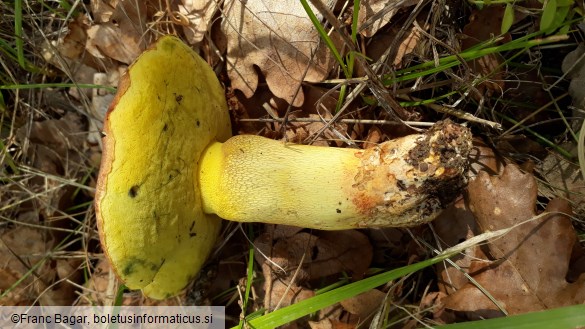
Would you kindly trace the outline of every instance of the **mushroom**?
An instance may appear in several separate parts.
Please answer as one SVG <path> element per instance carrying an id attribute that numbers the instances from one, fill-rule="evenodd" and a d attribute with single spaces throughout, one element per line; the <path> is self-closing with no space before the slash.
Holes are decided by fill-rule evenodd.
<path id="1" fill-rule="evenodd" d="M 334 148 L 291 144 L 256 136 L 243 135 L 231 137 L 231 126 L 223 89 L 209 65 L 176 37 L 164 36 L 138 57 L 122 79 L 104 123 L 103 154 L 95 201 L 98 228 L 103 248 L 114 270 L 129 289 L 141 289 L 149 297 L 160 299 L 175 295 L 194 279 L 211 250 L 219 233 L 221 218 L 242 222 L 261 222 L 330 230 L 373 227 L 412 226 L 431 221 L 451 201 L 464 184 L 472 136 L 468 129 L 447 120 L 439 123 L 423 134 L 416 134 L 389 141 L 370 149 Z"/>

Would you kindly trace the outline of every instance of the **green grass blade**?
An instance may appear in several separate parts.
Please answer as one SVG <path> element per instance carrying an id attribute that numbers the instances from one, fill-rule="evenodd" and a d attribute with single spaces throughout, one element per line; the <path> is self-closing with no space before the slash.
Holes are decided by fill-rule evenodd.
<path id="1" fill-rule="evenodd" d="M 501 329 L 505 328 L 524 329 L 554 329 L 577 328 L 585 326 L 585 305 L 576 305 L 573 306 L 558 308 L 545 311 L 528 313 L 500 318 L 452 324 L 438 327 L 442 329 L 486 329 L 497 328 Z"/>
<path id="2" fill-rule="evenodd" d="M 385 284 L 388 282 L 415 272 L 444 260 L 455 253 L 448 253 L 417 263 L 389 271 L 342 287 L 299 302 L 284 308 L 280 309 L 261 317 L 248 322 L 249 326 L 253 328 L 273 328 L 293 321 L 341 301 Z"/>
<path id="3" fill-rule="evenodd" d="M 318 19 L 306 0 L 300 0 L 303 7 L 309 18 L 317 30 L 320 37 L 325 43 L 332 53 L 337 62 L 339 63 L 347 78 L 351 77 L 350 76 L 346 66 L 339 52 L 336 48 L 333 42 Z"/>
<path id="4" fill-rule="evenodd" d="M 17 165 L 16 166 L 15 162 L 10 155 L 8 151 L 8 149 L 1 139 L 0 140 L 0 155 L 3 154 L 4 156 L 4 163 L 6 163 L 10 168 L 15 175 L 18 175 L 20 172 Z"/>
<path id="5" fill-rule="evenodd" d="M 514 12 L 514 8 L 512 4 L 508 3 L 505 9 L 501 26 L 501 34 L 504 34 L 508 32 L 511 27 L 513 23 L 515 14 Z"/>
<path id="6" fill-rule="evenodd" d="M 23 33 L 22 22 L 22 0 L 16 0 L 14 4 L 14 14 L 15 22 L 14 20 L 15 32 L 15 39 L 17 55 L 18 62 L 21 67 L 26 69 L 24 54 L 24 45 L 22 33 Z"/>
<path id="7" fill-rule="evenodd" d="M 459 59 L 470 60 L 482 57 L 491 54 L 520 49 L 527 49 L 536 46 L 557 42 L 566 39 L 566 36 L 551 36 L 551 37 L 540 39 L 526 40 L 522 42 L 517 42 L 515 41 L 498 46 L 464 51 L 458 56 L 453 55 L 444 57 L 439 60 L 439 66 L 435 66 L 434 61 L 426 62 L 403 70 L 397 71 L 395 75 L 389 75 L 385 76 L 383 81 L 385 85 L 390 85 L 398 82 L 410 80 L 426 75 L 443 71 L 449 68 L 460 64 Z"/>
<path id="8" fill-rule="evenodd" d="M 357 45 L 357 37 L 358 25 L 357 27 L 358 21 L 360 2 L 360 0 L 354 0 L 353 9 L 352 21 L 351 30 L 351 37 L 353 42 Z"/>
<path id="9" fill-rule="evenodd" d="M 557 8 L 557 1 L 555 0 L 547 0 L 544 4 L 540 22 L 540 30 L 541 32 L 545 32 L 550 29 L 553 25 L 556 14 Z"/>
<path id="10" fill-rule="evenodd" d="M 560 154 L 566 158 L 570 160 L 574 157 L 570 152 L 559 146 L 545 137 L 533 130 L 521 124 L 517 121 L 503 114 L 498 112 L 494 112 L 494 114 L 515 125 L 522 128 L 527 132 L 533 135 L 536 139 L 549 147 L 553 148 L 556 152 Z"/>
<path id="11" fill-rule="evenodd" d="M 583 120 L 582 126 L 579 133 L 578 140 L 578 145 L 577 149 L 578 153 L 578 159 L 582 177 L 585 177 L 585 120 Z"/>
<path id="12" fill-rule="evenodd" d="M 254 245 L 251 243 L 249 243 L 249 250 L 247 270 L 247 277 L 246 288 L 242 308 L 242 314 L 245 314 L 248 304 L 250 294 L 252 286 L 254 269 Z M 250 238 L 250 242 L 254 240 L 252 226 L 248 224 L 248 234 Z M 239 323 L 238 328 L 244 328 L 245 322 L 242 318 Z"/>

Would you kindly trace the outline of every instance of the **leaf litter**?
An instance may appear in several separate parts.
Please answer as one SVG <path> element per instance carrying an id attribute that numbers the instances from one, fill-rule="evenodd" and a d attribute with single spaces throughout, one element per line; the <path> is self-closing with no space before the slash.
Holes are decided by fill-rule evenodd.
<path id="1" fill-rule="evenodd" d="M 236 118 L 255 119 L 263 116 L 269 119 L 246 127 L 246 131 L 288 140 L 326 145 L 350 143 L 364 148 L 409 131 L 399 126 L 362 124 L 360 120 L 385 120 L 394 118 L 366 98 L 355 97 L 343 114 L 343 124 L 334 110 L 339 90 L 327 91 L 328 101 L 314 83 L 338 77 L 333 60 L 297 1 L 292 1 L 268 7 L 262 2 L 227 1 L 220 7 L 216 1 L 172 1 L 160 7 L 152 1 L 142 2 L 137 8 L 132 1 L 91 1 L 92 21 L 83 15 L 70 22 L 66 33 L 46 47 L 45 59 L 77 82 L 115 86 L 121 73 L 154 38 L 161 33 L 183 33 L 185 40 L 209 53 L 222 52 L 227 75 L 224 79 L 241 108 Z M 524 220 L 533 219 L 513 229 L 505 236 L 468 249 L 453 261 L 465 272 L 448 265 L 436 266 L 439 283 L 420 305 L 434 308 L 434 321 L 452 322 L 460 319 L 501 316 L 503 310 L 511 314 L 583 302 L 583 252 L 568 216 L 559 214 L 537 217 L 536 206 L 538 192 L 552 198 L 560 193 L 549 188 L 571 182 L 565 195 L 579 210 L 583 183 L 574 165 L 568 169 L 546 161 L 537 173 L 549 182 L 537 190 L 534 176 L 508 164 L 503 170 L 502 157 L 484 144 L 478 147 L 471 177 L 477 175 L 464 195 L 433 224 L 437 235 L 447 247 L 486 232 L 511 227 Z M 254 285 L 259 295 L 251 307 L 279 308 L 314 295 L 314 290 L 343 273 L 356 280 L 368 274 L 368 268 L 410 257 L 412 261 L 424 256 L 425 251 L 403 230 L 323 232 L 294 229 L 285 234 L 274 228 L 269 228 L 254 242 L 265 283 Z M 78 101 L 92 100 L 90 125 L 69 113 L 56 120 L 35 120 L 34 125 L 22 125 L 17 142 L 30 144 L 29 164 L 43 173 L 79 179 L 84 173 L 81 167 L 95 154 L 99 138 L 84 138 L 98 131 L 109 96 L 104 89 L 93 93 L 72 88 L 69 93 Z M 381 1 L 361 1 L 359 19 L 362 35 L 366 37 L 365 54 L 375 61 L 385 56 L 390 45 L 397 46 L 388 62 L 397 69 L 424 59 L 432 41 L 425 33 L 434 32 L 429 20 L 433 13 L 423 11 L 417 18 L 418 25 L 401 28 L 395 22 L 404 22 L 404 12 L 411 10 L 415 2 L 403 1 L 378 11 Z M 79 257 L 76 261 L 49 260 L 55 269 L 39 266 L 36 274 L 5 296 L 0 303 L 29 303 L 34 294 L 43 296 L 46 305 L 72 302 L 74 291 L 61 285 L 58 280 L 79 275 L 84 264 Z M 39 261 L 39 256 L 28 258 L 22 255 L 46 253 L 55 246 L 55 238 L 45 230 L 16 227 L 2 230 L 2 240 L 20 259 L 3 250 L 5 267 L 0 270 L 2 292 Z M 389 288 L 381 287 L 321 312 L 313 327 L 353 327 L 373 312 L 377 312 L 381 302 L 368 305 L 367 301 L 382 300 Z M 70 206 L 71 188 L 54 184 L 54 193 L 42 193 L 41 205 L 23 203 L 19 219 L 37 224 L 61 214 Z M 503 9 L 489 9 L 476 12 L 461 31 L 468 36 L 461 43 L 463 49 L 494 38 L 499 32 Z M 498 95 L 506 87 L 507 69 L 498 55 L 489 55 L 469 63 L 471 70 L 464 79 L 486 78 L 483 84 L 491 95 Z M 114 278 L 107 264 L 98 257 L 87 268 L 95 274 L 84 285 L 88 292 L 79 303 L 90 302 L 111 303 Z M 225 288 L 242 279 L 243 263 L 233 266 L 220 261 L 217 277 Z M 572 79 L 570 93 L 579 100 L 580 67 L 566 76 Z M 550 201 L 546 211 L 571 214 L 570 207 L 557 199 Z M 126 293 L 123 304 L 153 304 L 136 293 Z M 227 41 L 222 45 L 216 31 L 208 38 L 212 27 L 220 27 Z M 12 237 L 16 234 L 34 242 L 22 246 Z M 419 119 L 432 117 L 412 106 Z M 190 297 L 184 295 L 167 303 L 182 303 Z M 515 137 L 518 142 L 510 150 L 527 140 L 525 136 Z M 526 17 L 516 11 L 513 24 Z M 271 107 L 269 116 L 260 105 L 265 103 Z M 425 229 L 414 229 L 416 235 L 424 235 Z M 356 77 L 365 76 L 357 66 Z M 402 36 L 397 43 L 390 35 Z M 352 21 L 346 14 L 346 24 Z"/>
<path id="2" fill-rule="evenodd" d="M 302 105 L 304 101 L 304 93 L 300 90 L 302 81 L 313 82 L 322 81 L 329 73 L 332 68 L 333 61 L 325 44 L 319 40 L 319 36 L 305 12 L 299 1 L 293 0 L 280 1 L 268 7 L 262 1 L 245 3 L 235 0 L 225 2 L 223 11 L 225 18 L 222 24 L 222 31 L 229 36 L 227 47 L 227 72 L 233 88 L 241 91 L 247 97 L 251 97 L 255 93 L 259 79 L 255 66 L 261 71 L 270 90 L 277 96 L 296 106 Z"/>
<path id="3" fill-rule="evenodd" d="M 567 281 L 574 252 L 580 254 L 584 251 L 579 244 L 576 232 L 570 221 L 571 209 L 565 200 L 552 199 L 544 211 L 550 215 L 536 216 L 537 184 L 532 174 L 523 172 L 513 164 L 506 166 L 501 175 L 491 176 L 482 171 L 469 185 L 466 200 L 462 199 L 453 206 L 452 210 L 436 223 L 438 236 L 448 244 L 473 237 L 478 234 L 517 226 L 504 236 L 467 250 L 464 255 L 453 259 L 464 272 L 459 272 L 456 268 L 442 265 L 437 266 L 441 279 L 441 291 L 446 294 L 441 300 L 439 314 L 445 319 L 449 317 L 444 312 L 457 312 L 458 316 L 469 319 L 491 318 L 503 315 L 503 311 L 510 315 L 582 303 L 585 298 L 585 276 L 573 272 L 574 282 Z M 456 220 L 456 232 L 447 229 L 446 219 Z M 469 277 L 473 278 L 473 282 L 468 281 Z"/>

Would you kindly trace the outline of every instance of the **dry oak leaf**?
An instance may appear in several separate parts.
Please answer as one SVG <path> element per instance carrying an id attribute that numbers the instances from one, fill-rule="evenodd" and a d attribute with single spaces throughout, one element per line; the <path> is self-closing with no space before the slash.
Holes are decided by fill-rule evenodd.
<path id="1" fill-rule="evenodd" d="M 463 28 L 463 33 L 466 37 L 462 42 L 461 46 L 462 50 L 468 49 L 482 42 L 491 40 L 500 34 L 502 19 L 503 21 L 504 7 L 500 6 L 489 6 L 475 12 L 470 17 L 470 22 Z M 472 73 L 487 80 L 480 83 L 478 87 L 480 94 L 487 90 L 489 93 L 500 92 L 504 87 L 504 73 L 501 68 L 503 61 L 503 57 L 498 54 L 490 54 L 467 62 Z"/>
<path id="2" fill-rule="evenodd" d="M 181 16 L 187 19 L 189 24 L 183 26 L 183 31 L 189 44 L 195 44 L 201 42 L 208 30 L 213 17 L 218 10 L 218 1 L 214 0 L 181 0 L 182 4 L 177 5 Z"/>
<path id="3" fill-rule="evenodd" d="M 533 218 L 527 223 L 517 226 L 504 236 L 489 242 L 486 251 L 495 261 L 479 260 L 472 262 L 469 273 L 480 285 L 492 295 L 509 314 L 516 314 L 547 309 L 569 305 L 585 303 L 585 275 L 581 275 L 575 282 L 567 282 L 566 278 L 573 249 L 578 243 L 577 236 L 569 217 L 563 214 L 571 212 L 567 203 L 559 199 L 550 201 L 546 211 L 552 213 L 536 218 L 535 208 L 537 196 L 537 185 L 535 179 L 531 174 L 522 172 L 515 165 L 507 165 L 501 176 L 490 176 L 482 171 L 476 179 L 469 183 L 469 205 L 482 231 L 492 231 L 508 228 Z M 476 317 L 493 317 L 502 315 L 492 302 L 473 284 L 469 283 L 444 300 L 445 307 L 452 310 L 472 312 Z"/>
<path id="4" fill-rule="evenodd" d="M 259 78 L 255 66 L 263 73 L 270 91 L 276 96 L 297 107 L 304 103 L 304 95 L 300 87 L 303 81 L 319 82 L 326 78 L 332 66 L 332 59 L 326 46 L 320 42 L 319 36 L 299 1 L 289 0 L 274 2 L 268 7 L 264 1 L 248 1 L 230 0 L 225 2 L 223 12 L 225 17 L 222 23 L 222 30 L 227 37 L 227 71 L 233 88 L 239 90 L 248 98 L 252 97 L 258 85 Z"/>
<path id="5" fill-rule="evenodd" d="M 352 329 L 356 328 L 356 324 L 350 324 L 339 321 L 327 318 L 319 321 L 308 321 L 308 323 L 311 329 Z"/>
<path id="6" fill-rule="evenodd" d="M 268 233 L 263 234 L 254 242 L 261 255 L 269 257 L 271 261 L 267 262 L 264 257 L 258 257 L 259 261 L 276 271 L 282 273 L 281 269 L 285 270 L 289 276 L 293 275 L 301 261 L 303 265 L 294 279 L 301 282 L 324 277 L 345 271 L 353 273 L 354 277 L 362 277 L 371 263 L 373 251 L 368 239 L 364 234 L 356 230 L 345 230 L 343 231 L 318 231 L 313 234 L 300 232 L 290 237 L 273 242 L 271 237 Z M 280 268 L 272 267 L 277 264 Z"/>
<path id="7" fill-rule="evenodd" d="M 359 2 L 358 25 L 362 35 L 366 37 L 371 37 L 381 28 L 385 26 L 398 11 L 403 8 L 416 5 L 419 1 L 415 0 L 363 0 Z"/>
<path id="8" fill-rule="evenodd" d="M 150 33 L 146 26 L 146 3 L 142 1 L 123 0 L 119 0 L 115 8 L 110 16 L 104 15 L 104 19 L 110 19 L 91 27 L 87 31 L 88 38 L 86 45 L 87 50 L 96 58 L 111 58 L 123 63 L 128 64 L 132 63 L 137 56 L 144 50 L 149 43 L 149 39 Z"/>
<path id="9" fill-rule="evenodd" d="M 56 305 L 50 301 L 53 294 L 53 289 L 48 289 L 49 284 L 53 283 L 57 273 L 51 265 L 51 260 L 44 257 L 53 249 L 54 241 L 48 231 L 24 226 L 17 227 L 0 232 L 0 295 L 4 295 L 0 300 L 0 306 L 32 305 L 36 301 L 44 305 Z M 35 267 L 34 273 L 28 272 Z"/>
<path id="10" fill-rule="evenodd" d="M 450 247 L 469 239 L 480 233 L 480 229 L 473 214 L 469 208 L 469 199 L 462 196 L 444 210 L 432 224 L 437 234 L 446 247 Z M 457 268 L 446 263 L 440 263 L 435 266 L 439 279 L 438 285 L 441 292 L 451 294 L 465 285 L 468 281 L 466 274 L 473 260 L 479 258 L 487 258 L 479 246 L 473 246 L 468 248 L 458 255 L 450 259 L 466 272 L 462 272 Z M 469 155 L 470 163 L 470 168 L 468 175 L 472 178 L 476 177 L 479 172 L 486 172 L 495 175 L 502 171 L 504 167 L 503 159 L 498 156 L 491 147 L 478 138 L 474 138 L 472 150 Z"/>
<path id="11" fill-rule="evenodd" d="M 386 298 L 386 293 L 376 289 L 372 289 L 342 301 L 340 303 L 346 311 L 356 316 L 356 322 L 360 322 L 369 325 L 375 314 L 383 304 Z"/>
<path id="12" fill-rule="evenodd" d="M 315 293 L 311 290 L 301 287 L 293 283 L 282 282 L 281 280 L 275 280 L 271 285 L 269 293 L 271 295 L 264 298 L 269 302 L 263 306 L 270 310 L 275 310 L 277 307 L 280 308 L 288 306 L 310 298 L 315 296 Z"/>

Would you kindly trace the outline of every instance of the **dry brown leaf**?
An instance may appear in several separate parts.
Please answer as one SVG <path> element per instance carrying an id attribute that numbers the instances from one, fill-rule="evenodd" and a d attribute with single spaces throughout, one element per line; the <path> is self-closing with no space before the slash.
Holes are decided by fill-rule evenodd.
<path id="1" fill-rule="evenodd" d="M 471 263 L 469 273 L 486 290 L 511 314 L 515 314 L 581 303 L 585 303 L 585 276 L 581 275 L 575 283 L 566 282 L 566 278 L 573 249 L 578 242 L 577 236 L 568 216 L 552 214 L 531 221 L 515 228 L 506 235 L 487 244 L 487 252 L 494 260 L 478 260 Z M 501 176 L 489 176 L 483 171 L 469 186 L 469 204 L 482 231 L 492 231 L 511 227 L 535 216 L 535 207 L 537 195 L 537 186 L 534 178 L 531 174 L 523 173 L 514 165 L 508 165 Z M 446 308 L 457 311 L 468 312 L 471 317 L 492 317 L 502 315 L 496 306 L 473 284 L 468 283 L 444 300 Z M 566 203 L 557 199 L 550 202 L 546 211 L 553 212 L 570 213 L 570 209 Z"/>
<path id="2" fill-rule="evenodd" d="M 68 177 L 75 176 L 71 174 L 78 171 L 83 162 L 80 156 L 83 152 L 84 138 L 83 134 L 84 128 L 81 117 L 75 113 L 69 112 L 60 119 L 51 119 L 34 123 L 19 128 L 17 132 L 17 138 L 23 145 L 23 149 L 26 150 L 32 166 L 50 174 Z"/>
<path id="3" fill-rule="evenodd" d="M 304 103 L 304 95 L 302 91 L 297 92 L 303 81 L 318 82 L 327 77 L 332 65 L 332 60 L 326 46 L 321 42 L 315 29 L 299 1 L 294 0 L 278 1 L 267 7 L 263 1 L 254 1 L 244 2 L 236 0 L 225 1 L 223 13 L 225 17 L 222 23 L 222 30 L 227 36 L 228 41 L 227 50 L 227 71 L 233 88 L 239 90 L 248 98 L 252 96 L 256 90 L 259 78 L 255 66 L 263 73 L 270 91 L 276 96 L 285 100 L 296 107 Z"/>
<path id="4" fill-rule="evenodd" d="M 40 297 L 42 298 L 41 292 L 48 293 L 46 290 L 54 281 L 57 272 L 52 268 L 50 259 L 45 259 L 45 256 L 50 252 L 54 242 L 46 230 L 35 229 L 23 226 L 19 226 L 12 229 L 4 231 L 0 236 L 0 292 L 4 292 L 8 289 L 13 289 L 7 295 L 0 299 L 0 306 L 19 305 L 32 305 Z M 28 273 L 30 269 L 36 266 L 34 273 Z M 23 281 L 16 285 L 17 281 L 23 278 Z M 61 304 L 51 303 L 45 306 Z"/>
<path id="5" fill-rule="evenodd" d="M 26 125 L 18 129 L 16 135 L 20 143 L 30 165 L 47 174 L 70 178 L 75 178 L 80 175 L 84 175 L 87 169 L 83 158 L 85 130 L 81 117 L 75 113 L 70 112 L 60 119 L 51 119 Z M 38 175 L 30 181 L 32 190 L 41 189 L 45 191 L 37 196 L 37 200 L 42 200 L 40 209 L 47 219 L 52 217 L 57 210 L 63 210 L 69 207 L 72 199 L 67 197 L 74 190 L 73 186 L 64 184 L 60 181 L 53 179 L 45 179 Z"/>
<path id="6" fill-rule="evenodd" d="M 368 133 L 363 144 L 363 148 L 366 149 L 377 146 L 377 145 L 383 141 L 383 133 L 380 129 L 380 128 L 376 126 L 372 126 L 368 131 Z"/>
<path id="7" fill-rule="evenodd" d="M 478 138 L 474 138 L 472 151 L 470 153 L 470 178 L 474 178 L 480 171 L 484 171 L 492 175 L 495 175 L 499 173 L 503 170 L 505 164 L 504 159 L 497 155 L 495 151 L 489 146 L 485 142 Z"/>
<path id="8" fill-rule="evenodd" d="M 53 65 L 66 74 L 74 81 L 79 84 L 91 84 L 95 73 L 99 70 L 111 70 L 114 66 L 111 61 L 98 60 L 86 51 L 87 35 L 86 31 L 89 27 L 89 21 L 85 15 L 80 15 L 68 24 L 68 33 L 57 40 L 43 42 L 42 48 L 43 58 L 49 63 Z M 78 88 L 74 87 L 69 89 L 69 94 L 78 100 L 82 98 L 82 94 L 89 98 L 91 95 L 92 90 L 88 88 Z"/>
<path id="9" fill-rule="evenodd" d="M 325 231 L 316 232 L 315 235 L 304 232 L 298 233 L 291 237 L 278 240 L 273 243 L 272 238 L 269 234 L 263 234 L 255 241 L 255 245 L 258 249 L 261 255 L 269 257 L 271 261 L 267 262 L 262 256 L 257 258 L 262 264 L 266 264 L 278 273 L 284 269 L 287 273 L 286 277 L 291 278 L 302 260 L 303 265 L 294 278 L 298 283 L 335 274 L 344 271 L 352 272 L 355 277 L 362 277 L 370 264 L 372 257 L 372 248 L 366 236 L 357 230 L 346 230 L 333 232 Z"/>
<path id="10" fill-rule="evenodd" d="M 415 5 L 420 1 L 416 0 L 407 0 L 403 1 L 397 0 L 361 0 L 358 17 L 358 27 L 364 37 L 371 37 L 381 28 L 387 24 L 398 10 Z M 383 12 L 383 15 L 379 15 Z"/>
<path id="11" fill-rule="evenodd" d="M 113 288 L 108 288 L 111 283 L 110 273 L 111 269 L 108 262 L 102 257 L 97 263 L 89 279 L 85 284 L 87 289 L 86 293 L 81 300 L 81 305 L 108 305 L 108 299 L 110 302 L 114 299 Z"/>
<path id="12" fill-rule="evenodd" d="M 282 225 L 272 224 L 266 224 L 266 234 L 273 240 L 283 239 L 291 237 L 303 230 L 303 228 L 295 226 Z"/>
<path id="13" fill-rule="evenodd" d="M 475 236 L 479 230 L 474 217 L 468 207 L 468 205 L 464 198 L 459 198 L 449 207 L 443 211 L 433 223 L 436 232 L 447 248 L 469 239 Z M 463 273 L 453 266 L 449 266 L 445 263 L 441 263 L 436 266 L 439 282 L 438 282 L 440 291 L 451 294 L 458 290 L 468 282 L 467 276 Z M 482 250 L 477 246 L 466 249 L 463 253 L 451 258 L 459 267 L 467 271 L 471 264 L 472 260 L 483 255 Z"/>
<path id="14" fill-rule="evenodd" d="M 400 33 L 404 27 L 398 25 L 390 27 L 388 33 L 379 33 L 373 36 L 366 45 L 366 56 L 376 61 L 380 60 L 382 56 L 386 54 L 390 47 L 396 42 L 398 43 L 396 49 L 387 55 L 394 57 L 389 59 L 389 63 L 393 64 L 395 69 L 403 68 L 409 66 L 409 58 L 425 57 L 425 50 L 427 47 L 428 40 L 425 38 L 417 27 L 411 26 L 407 27 L 405 33 Z M 357 76 L 363 76 L 366 74 L 364 70 L 360 65 L 355 68 Z M 428 32 L 428 25 L 424 21 L 420 21 L 419 26 Z M 400 41 L 394 39 L 400 36 Z"/>
<path id="15" fill-rule="evenodd" d="M 96 58 L 111 58 L 123 63 L 130 64 L 144 50 L 149 43 L 150 39 L 150 33 L 146 27 L 146 3 L 142 1 L 123 0 L 119 0 L 114 10 L 108 18 L 107 14 L 101 15 L 104 21 L 87 29 L 87 38 L 86 49 Z"/>
<path id="16" fill-rule="evenodd" d="M 326 318 L 322 320 L 318 321 L 310 321 L 308 322 L 310 326 L 311 329 L 352 329 L 356 328 L 355 324 L 350 324 L 339 321 Z"/>
<path id="17" fill-rule="evenodd" d="M 463 32 L 466 36 L 461 45 L 462 50 L 468 49 L 482 42 L 490 40 L 500 35 L 502 22 L 504 13 L 504 7 L 500 6 L 488 6 L 480 10 L 475 11 L 470 17 L 470 22 L 464 27 Z M 477 86 L 481 94 L 486 90 L 491 93 L 496 92 L 501 92 L 504 87 L 504 73 L 500 67 L 503 62 L 502 56 L 498 54 L 490 54 L 468 62 L 468 64 L 473 74 L 487 79 Z"/>
<path id="18" fill-rule="evenodd" d="M 268 310 L 273 310 L 277 307 L 280 308 L 288 306 L 299 302 L 300 301 L 313 297 L 316 294 L 311 290 L 307 289 L 294 284 L 289 283 L 279 280 L 275 280 L 272 284 L 270 291 L 271 296 L 265 299 L 270 302 L 265 304 L 265 306 Z"/>
<path id="19" fill-rule="evenodd" d="M 452 323 L 456 321 L 456 319 L 452 312 L 446 311 L 443 305 L 443 301 L 447 296 L 447 294 L 443 292 L 432 292 L 425 295 L 420 303 L 419 309 L 424 310 L 433 310 L 433 320 L 437 322 L 437 324 L 447 324 Z"/>
<path id="20" fill-rule="evenodd" d="M 585 44 L 580 43 L 576 49 L 568 54 L 563 60 L 562 65 L 562 69 L 563 71 L 571 81 L 568 90 L 575 106 L 572 111 L 572 115 L 575 119 L 572 124 L 573 130 L 579 130 L 583 119 L 585 119 L 585 114 L 582 110 L 585 106 Z"/>
<path id="21" fill-rule="evenodd" d="M 62 40 L 59 40 L 58 46 L 60 54 L 70 59 L 79 59 L 85 50 L 85 46 L 87 37 L 86 29 L 89 28 L 87 18 L 83 15 L 79 15 L 71 22 L 68 25 L 69 32 L 67 34 Z"/>
<path id="22" fill-rule="evenodd" d="M 321 133 L 322 129 L 327 125 L 321 120 L 330 120 L 333 116 L 328 112 L 323 115 L 309 114 L 308 118 L 315 120 L 315 122 L 289 122 L 288 125 L 289 129 L 286 130 L 285 136 L 285 140 L 292 143 L 305 144 L 308 139 L 316 138 L 311 144 L 317 146 L 329 146 L 329 141 L 334 141 L 341 140 L 340 136 L 344 136 L 344 134 L 347 130 L 347 124 L 340 123 L 328 124 L 328 128 Z M 296 115 L 289 115 L 289 119 L 295 119 Z"/>
<path id="23" fill-rule="evenodd" d="M 438 236 L 445 247 L 450 247 L 469 239 L 480 233 L 480 230 L 472 213 L 469 209 L 469 198 L 459 197 L 451 206 L 444 210 L 432 224 Z M 483 171 L 493 174 L 498 174 L 502 169 L 504 165 L 503 160 L 498 157 L 493 150 L 482 141 L 478 139 L 473 140 L 474 145 L 470 155 L 470 176 L 475 177 L 479 172 Z M 439 287 L 440 291 L 449 294 L 453 293 L 465 285 L 468 281 L 467 277 L 458 269 L 445 263 L 439 263 L 436 267 L 439 279 Z M 456 256 L 450 259 L 467 272 L 473 260 L 477 258 L 487 258 L 479 246 L 475 246 L 465 250 L 462 254 Z"/>
<path id="24" fill-rule="evenodd" d="M 90 4 L 91 6 L 91 11 L 96 23 L 101 23 L 108 22 L 114 11 L 117 4 L 118 4 L 118 0 L 91 0 Z"/>
<path id="25" fill-rule="evenodd" d="M 189 24 L 183 26 L 183 31 L 188 43 L 193 44 L 201 42 L 205 34 L 208 30 L 212 19 L 218 9 L 218 1 L 214 0 L 182 0 L 182 4 L 178 4 L 179 13 L 188 20 Z"/>
<path id="26" fill-rule="evenodd" d="M 554 153 L 550 153 L 539 165 L 539 172 L 543 177 L 545 181 L 539 181 L 539 188 L 542 194 L 548 197 L 552 198 L 556 196 L 561 196 L 572 202 L 574 212 L 580 217 L 585 215 L 585 181 L 581 173 L 580 168 L 578 163 L 572 162 Z M 570 151 L 576 158 L 578 152 L 576 143 L 561 145 L 566 150 Z"/>
<path id="27" fill-rule="evenodd" d="M 313 279 L 322 279 L 328 276 L 345 271 L 350 272 L 355 280 L 361 278 L 369 266 L 372 258 L 372 248 L 366 236 L 357 230 L 337 231 L 338 232 L 318 231 L 315 235 L 304 232 L 294 233 L 294 230 L 284 228 L 282 232 L 277 226 L 257 238 L 254 243 L 259 256 L 255 259 L 260 262 L 265 280 L 264 287 L 265 294 L 264 303 L 265 308 L 272 309 L 278 305 L 284 306 L 296 299 L 310 297 L 312 291 L 302 288 L 301 284 Z"/>
<path id="28" fill-rule="evenodd" d="M 340 303 L 344 308 L 347 311 L 352 314 L 357 316 L 357 321 L 361 323 L 365 322 L 367 319 L 371 320 L 374 313 L 380 308 L 384 301 L 386 297 L 385 293 L 381 291 L 376 289 L 372 289 L 363 293 L 342 301 Z"/>

